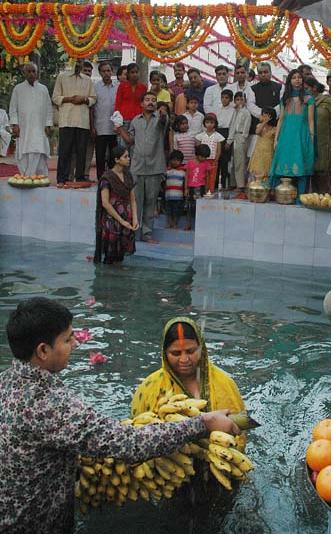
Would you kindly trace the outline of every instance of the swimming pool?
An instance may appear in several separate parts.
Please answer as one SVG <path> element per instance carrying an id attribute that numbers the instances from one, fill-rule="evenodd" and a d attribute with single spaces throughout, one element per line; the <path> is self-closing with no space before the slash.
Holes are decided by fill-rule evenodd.
<path id="1" fill-rule="evenodd" d="M 191 264 L 162 262 L 133 257 L 119 267 L 95 266 L 86 258 L 92 253 L 90 247 L 1 236 L 0 246 L 1 267 L 0 282 L 0 370 L 6 368 L 11 360 L 6 343 L 4 329 L 9 311 L 15 307 L 18 300 L 40 295 L 56 298 L 74 312 L 74 327 L 91 329 L 94 339 L 74 351 L 69 367 L 62 374 L 66 383 L 98 409 L 116 417 L 127 416 L 132 393 L 138 381 L 160 365 L 159 343 L 162 327 L 166 320 L 177 314 L 190 314 L 204 328 L 211 359 L 235 378 L 248 406 L 262 426 L 249 434 L 248 454 L 256 464 L 256 469 L 239 491 L 226 515 L 218 504 L 206 509 L 156 509 L 148 503 L 138 503 L 91 513 L 87 519 L 78 518 L 77 534 L 108 533 L 123 534 L 164 533 L 222 534 L 226 533 L 275 534 L 295 533 L 310 534 L 327 532 L 328 514 L 305 485 L 301 463 L 309 439 L 312 426 L 330 413 L 330 330 L 328 318 L 322 313 L 322 300 L 330 285 L 329 271 L 325 269 L 248 262 L 239 260 L 220 260 L 200 259 Z M 99 367 L 89 367 L 88 350 L 100 350 L 109 356 L 108 362 Z M 95 296 L 96 304 L 92 306 L 86 303 L 90 296 Z"/>

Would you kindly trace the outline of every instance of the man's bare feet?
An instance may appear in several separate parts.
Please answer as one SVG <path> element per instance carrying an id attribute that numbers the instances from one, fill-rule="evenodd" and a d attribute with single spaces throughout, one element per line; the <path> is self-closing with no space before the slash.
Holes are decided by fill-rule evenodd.
<path id="1" fill-rule="evenodd" d="M 151 237 L 147 238 L 142 240 L 145 241 L 143 242 L 150 244 L 159 244 L 159 241 L 156 240 Z"/>
<path id="2" fill-rule="evenodd" d="M 186 225 L 184 229 L 185 231 L 189 231 L 192 230 L 192 226 L 190 225 Z"/>

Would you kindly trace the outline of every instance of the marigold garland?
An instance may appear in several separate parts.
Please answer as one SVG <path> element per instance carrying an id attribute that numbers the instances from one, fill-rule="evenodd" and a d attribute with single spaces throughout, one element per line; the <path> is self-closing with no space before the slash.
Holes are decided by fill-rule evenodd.
<path id="1" fill-rule="evenodd" d="M 133 43 L 147 56 L 163 63 L 172 62 L 185 58 L 196 50 L 207 38 L 218 18 L 223 17 L 226 23 L 233 42 L 241 55 L 250 58 L 253 62 L 276 58 L 285 46 L 291 46 L 299 18 L 287 11 L 283 12 L 272 6 L 222 4 L 199 6 L 176 4 L 169 6 L 153 6 L 149 4 L 64 4 L 45 2 L 22 4 L 3 2 L 0 6 L 0 41 L 7 53 L 16 56 L 26 56 L 41 44 L 41 38 L 47 24 L 53 25 L 55 34 L 69 56 L 75 58 L 82 58 L 95 55 L 108 41 L 113 23 L 116 19 L 122 22 Z M 326 60 L 330 59 L 330 29 L 323 27 L 320 31 L 315 23 L 304 20 L 304 25 L 309 36 L 312 47 L 322 54 Z M 264 30 L 259 32 L 254 16 L 267 16 L 271 17 Z M 83 26 L 84 31 L 78 30 Z"/>

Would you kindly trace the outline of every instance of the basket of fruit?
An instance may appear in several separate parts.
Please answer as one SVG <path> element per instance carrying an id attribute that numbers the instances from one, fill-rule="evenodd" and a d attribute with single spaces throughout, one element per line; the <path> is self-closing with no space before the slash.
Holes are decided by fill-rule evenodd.
<path id="1" fill-rule="evenodd" d="M 306 474 L 309 484 L 316 493 L 318 497 L 325 506 L 330 509 L 331 495 L 331 419 L 324 419 L 315 426 L 312 432 L 312 441 L 307 448 L 306 457 Z"/>
<path id="2" fill-rule="evenodd" d="M 26 188 L 45 187 L 50 185 L 50 182 L 47 176 L 42 175 L 26 176 L 17 174 L 8 179 L 8 184 L 13 187 L 22 188 Z"/>
<path id="3" fill-rule="evenodd" d="M 303 206 L 307 208 L 328 211 L 331 209 L 331 197 L 329 193 L 322 194 L 314 193 L 309 194 L 304 194 L 300 195 L 300 200 Z"/>

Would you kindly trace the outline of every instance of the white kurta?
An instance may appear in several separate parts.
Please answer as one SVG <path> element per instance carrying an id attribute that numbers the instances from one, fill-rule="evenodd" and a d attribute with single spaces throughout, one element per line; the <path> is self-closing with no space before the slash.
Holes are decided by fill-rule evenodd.
<path id="1" fill-rule="evenodd" d="M 0 110 L 0 156 L 6 157 L 5 156 L 7 155 L 7 151 L 10 143 L 11 138 L 11 134 L 8 132 L 6 128 L 9 127 L 9 123 L 8 116 L 5 110 L 1 109 Z"/>
<path id="2" fill-rule="evenodd" d="M 50 151 L 49 142 L 45 132 L 46 126 L 52 126 L 53 122 L 51 101 L 47 87 L 36 81 L 32 87 L 26 80 L 15 87 L 12 94 L 9 111 L 11 125 L 19 125 L 20 131 L 20 135 L 16 142 L 16 156 L 18 161 L 30 154 L 35 154 L 44 155 L 45 158 L 50 156 Z"/>

